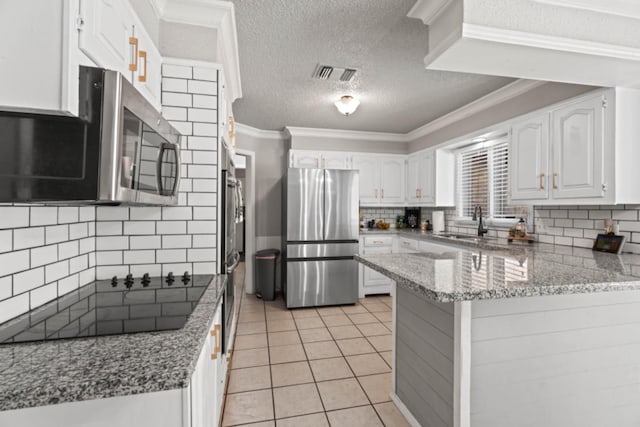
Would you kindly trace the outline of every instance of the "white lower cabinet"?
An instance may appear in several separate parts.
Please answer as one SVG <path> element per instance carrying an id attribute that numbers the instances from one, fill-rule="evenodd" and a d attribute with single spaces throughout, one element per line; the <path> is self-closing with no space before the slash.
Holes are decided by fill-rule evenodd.
<path id="1" fill-rule="evenodd" d="M 221 327 L 222 323 L 222 306 L 220 305 L 215 315 L 192 377 L 190 387 L 190 427 L 213 427 L 218 425 L 221 418 L 222 403 L 226 374 L 226 356 L 221 353 L 222 339 Z"/>
<path id="2" fill-rule="evenodd" d="M 392 280 L 380 273 L 372 269 L 360 264 L 359 279 L 359 296 L 363 297 L 367 295 L 378 294 L 386 294 L 390 292 L 393 282 Z M 370 236 L 365 236 L 360 238 L 360 253 L 364 255 L 379 254 L 391 254 L 393 247 L 393 236 L 375 235 Z"/>

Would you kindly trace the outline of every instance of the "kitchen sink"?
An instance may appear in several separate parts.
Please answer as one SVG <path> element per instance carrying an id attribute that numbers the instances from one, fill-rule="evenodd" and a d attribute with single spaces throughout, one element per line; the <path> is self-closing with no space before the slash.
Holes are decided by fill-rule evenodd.
<path id="1" fill-rule="evenodd" d="M 487 237 L 485 236 L 481 237 L 472 235 L 456 234 L 450 234 L 446 233 L 448 234 L 439 234 L 438 236 L 447 238 L 451 239 L 467 241 L 476 242 L 488 241 L 492 240 L 496 240 L 496 238 L 494 237 Z"/>

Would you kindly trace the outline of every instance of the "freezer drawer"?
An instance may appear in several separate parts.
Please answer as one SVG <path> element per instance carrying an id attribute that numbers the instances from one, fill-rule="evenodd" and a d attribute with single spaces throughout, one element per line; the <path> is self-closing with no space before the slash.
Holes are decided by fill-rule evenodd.
<path id="1" fill-rule="evenodd" d="M 340 259 L 336 260 L 315 260 L 287 261 L 286 300 L 288 308 L 318 306 L 356 303 L 358 298 L 358 266 L 356 261 L 352 259 Z"/>
<path id="2" fill-rule="evenodd" d="M 350 257 L 358 253 L 359 249 L 359 246 L 357 242 L 351 243 L 320 243 L 298 244 L 287 244 L 287 258 L 312 258 L 335 257 Z"/>

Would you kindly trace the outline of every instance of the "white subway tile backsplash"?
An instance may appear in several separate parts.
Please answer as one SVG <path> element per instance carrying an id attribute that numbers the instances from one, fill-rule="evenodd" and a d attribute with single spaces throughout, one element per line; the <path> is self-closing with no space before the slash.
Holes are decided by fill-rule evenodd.
<path id="1" fill-rule="evenodd" d="M 121 279 L 125 277 L 129 272 L 129 265 L 115 265 L 113 266 L 96 266 L 96 280 L 103 280 L 112 278 L 113 276 L 117 276 Z"/>
<path id="2" fill-rule="evenodd" d="M 189 193 L 188 195 L 187 202 L 189 206 L 216 206 L 217 202 L 217 193 Z"/>
<path id="3" fill-rule="evenodd" d="M 18 250 L 22 249 L 35 247 L 44 245 L 45 239 L 45 227 L 32 227 L 30 228 L 23 228 L 15 229 L 13 233 L 14 250 Z"/>
<path id="4" fill-rule="evenodd" d="M 594 227 L 594 220 L 577 219 L 573 221 L 573 226 L 576 228 L 589 229 L 593 229 Z"/>
<path id="5" fill-rule="evenodd" d="M 188 120 L 192 122 L 213 123 L 217 123 L 217 112 L 216 110 L 196 108 L 188 108 Z"/>
<path id="6" fill-rule="evenodd" d="M 19 272 L 29 269 L 30 265 L 30 257 L 29 250 L 18 251 L 8 252 L 0 255 L 0 277 Z"/>
<path id="7" fill-rule="evenodd" d="M 88 255 L 84 254 L 85 255 L 80 255 L 73 258 L 69 259 L 69 268 L 70 274 L 79 273 L 89 268 L 88 263 Z M 82 283 L 84 284 L 88 283 L 83 281 Z"/>
<path id="8" fill-rule="evenodd" d="M 187 79 L 170 78 L 162 78 L 162 90 L 166 92 L 187 92 Z M 163 113 L 165 113 L 165 109 L 163 109 Z"/>
<path id="9" fill-rule="evenodd" d="M 76 241 L 63 242 L 58 245 L 58 256 L 59 260 L 67 259 L 72 258 L 79 255 L 79 241 L 75 240 Z"/>
<path id="10" fill-rule="evenodd" d="M 30 249 L 30 257 L 31 261 L 30 268 L 35 268 L 44 265 L 52 263 L 58 260 L 58 248 L 56 244 L 52 245 L 46 246 Z"/>
<path id="11" fill-rule="evenodd" d="M 578 219 L 587 219 L 589 214 L 588 211 L 582 210 L 569 210 L 568 215 L 569 213 L 569 218 Z"/>
<path id="12" fill-rule="evenodd" d="M 171 121 L 187 121 L 187 107 L 162 107 L 162 114 L 165 119 Z"/>
<path id="13" fill-rule="evenodd" d="M 183 78 L 190 79 L 193 77 L 192 67 L 188 66 L 181 65 L 177 65 L 164 63 L 162 66 L 162 76 L 165 77 Z"/>
<path id="14" fill-rule="evenodd" d="M 13 248 L 13 230 L 9 229 L 7 230 L 0 230 L 0 253 L 8 252 L 12 250 Z"/>
<path id="15" fill-rule="evenodd" d="M 134 250 L 132 251 L 124 251 L 123 255 L 124 263 L 127 264 L 152 264 L 156 262 L 156 255 L 154 250 Z"/>
<path id="16" fill-rule="evenodd" d="M 13 290 L 14 295 L 20 294 L 41 286 L 45 283 L 45 269 L 42 267 L 38 268 L 29 270 L 13 275 L 13 279 L 14 283 Z"/>
<path id="17" fill-rule="evenodd" d="M 583 236 L 583 229 L 565 228 L 564 230 L 564 236 L 569 237 L 575 237 L 582 238 Z"/>
<path id="18" fill-rule="evenodd" d="M 69 225 L 60 225 L 58 226 L 47 226 L 45 230 L 45 241 L 47 245 L 58 243 L 64 241 L 69 240 Z"/>
<path id="19" fill-rule="evenodd" d="M 607 219 L 612 217 L 612 212 L 609 210 L 590 210 L 589 213 L 589 218 L 592 219 Z"/>
<path id="20" fill-rule="evenodd" d="M 217 207 L 193 207 L 193 220 L 217 220 Z"/>
<path id="21" fill-rule="evenodd" d="M 159 264 L 142 264 L 138 265 L 132 264 L 130 267 L 130 273 L 135 277 L 140 277 L 146 273 L 147 273 L 152 277 L 156 277 L 161 276 L 162 272 L 162 266 Z"/>
<path id="22" fill-rule="evenodd" d="M 80 207 L 80 216 L 79 220 L 83 222 L 95 221 L 96 217 L 96 207 L 92 206 L 82 206 L 84 207 Z"/>
<path id="23" fill-rule="evenodd" d="M 29 227 L 29 207 L 19 207 L 7 206 L 9 207 L 0 206 L 0 229 L 8 229 L 22 227 Z"/>
<path id="24" fill-rule="evenodd" d="M 79 207 L 60 207 L 58 214 L 58 223 L 74 223 L 79 221 Z"/>
<path id="25" fill-rule="evenodd" d="M 200 108 L 213 109 L 217 109 L 217 97 L 208 95 L 197 95 L 193 94 L 193 107 Z"/>
<path id="26" fill-rule="evenodd" d="M 101 221 L 96 223 L 96 236 L 106 236 L 123 235 L 123 221 Z"/>
<path id="27" fill-rule="evenodd" d="M 68 260 L 64 260 L 56 263 L 47 265 L 45 268 L 45 281 L 48 283 L 58 280 L 69 275 L 69 264 Z"/>
<path id="28" fill-rule="evenodd" d="M 200 192 L 217 193 L 217 187 L 218 183 L 216 179 L 192 179 L 193 192 Z"/>
<path id="29" fill-rule="evenodd" d="M 82 254 L 87 254 L 92 252 L 95 251 L 95 237 L 90 237 L 79 240 L 80 252 Z"/>
<path id="30" fill-rule="evenodd" d="M 215 82 L 192 80 L 188 81 L 188 92 L 203 95 L 217 95 L 217 83 Z"/>
<path id="31" fill-rule="evenodd" d="M 638 210 L 616 210 L 612 211 L 612 219 L 615 220 L 620 220 L 637 221 L 638 219 Z"/>
<path id="32" fill-rule="evenodd" d="M 192 150 L 193 156 L 193 161 L 190 163 L 199 164 L 204 164 L 214 168 L 217 162 L 217 155 L 218 157 L 217 151 Z"/>
<path id="33" fill-rule="evenodd" d="M 156 251 L 156 262 L 164 264 L 167 263 L 180 263 L 186 261 L 186 249 L 163 249 Z"/>
<path id="34" fill-rule="evenodd" d="M 13 277 L 11 276 L 0 277 L 0 301 L 1 301 L 12 296 L 13 294 L 12 287 L 12 283 Z"/>
<path id="35" fill-rule="evenodd" d="M 215 274 L 219 271 L 217 271 L 217 266 L 215 262 L 195 262 L 197 263 L 193 263 L 193 270 L 194 274 Z"/>
<path id="36" fill-rule="evenodd" d="M 179 132 L 183 135 L 192 135 L 193 133 L 193 127 L 191 122 L 185 121 L 170 121 L 171 125 Z"/>
<path id="37" fill-rule="evenodd" d="M 193 215 L 191 207 L 168 207 L 164 209 L 163 208 L 162 217 L 163 220 L 191 220 Z"/>
<path id="38" fill-rule="evenodd" d="M 90 283 L 91 282 L 96 280 L 96 269 L 94 268 L 86 268 L 80 271 L 79 272 L 79 278 L 81 285 Z M 70 273 L 74 273 L 74 269 L 70 269 Z M 70 262 L 70 267 L 72 264 L 72 262 Z"/>
<path id="39" fill-rule="evenodd" d="M 187 221 L 158 221 L 156 224 L 156 233 L 160 235 L 171 234 L 186 234 L 187 226 Z"/>
<path id="40" fill-rule="evenodd" d="M 129 208 L 125 207 L 114 207 L 101 206 L 97 207 L 96 218 L 99 221 L 120 221 L 129 220 Z"/>
<path id="41" fill-rule="evenodd" d="M 207 165 L 189 165 L 187 171 L 189 178 L 199 179 L 210 179 L 215 180 L 217 175 L 217 170 L 215 166 Z"/>
<path id="42" fill-rule="evenodd" d="M 186 271 L 193 271 L 193 265 L 190 263 L 167 263 L 162 265 L 162 271 L 161 275 L 166 276 L 169 272 L 173 272 L 176 276 L 178 273 L 181 275 Z"/>
<path id="43" fill-rule="evenodd" d="M 96 261 L 98 265 L 119 265 L 123 264 L 123 251 L 100 251 L 96 253 Z"/>
<path id="44" fill-rule="evenodd" d="M 58 224 L 58 208 L 54 207 L 30 207 L 30 226 L 53 225 Z"/>
<path id="45" fill-rule="evenodd" d="M 79 282 L 79 274 L 73 274 L 69 276 L 59 280 L 57 284 L 58 286 L 58 295 L 63 295 L 73 290 L 78 289 L 80 285 Z"/>
<path id="46" fill-rule="evenodd" d="M 25 312 L 29 311 L 29 294 L 25 293 L 17 296 L 0 301 L 0 324 L 15 317 Z"/>
<path id="47" fill-rule="evenodd" d="M 187 253 L 187 260 L 190 262 L 212 262 L 216 260 L 216 249 L 189 249 Z"/>
<path id="48" fill-rule="evenodd" d="M 217 136 L 218 129 L 217 124 L 202 123 L 195 122 L 193 125 L 193 136 L 206 136 L 213 137 Z"/>
<path id="49" fill-rule="evenodd" d="M 130 236 L 130 249 L 134 250 L 143 249 L 159 249 L 162 247 L 161 242 L 161 236 Z"/>
<path id="50" fill-rule="evenodd" d="M 163 92 L 162 96 L 162 100 L 163 106 L 189 107 L 193 106 L 192 105 L 192 95 L 190 94 L 179 93 L 167 92 Z"/>
<path id="51" fill-rule="evenodd" d="M 96 237 L 96 249 L 99 251 L 108 250 L 129 249 L 129 236 L 106 236 L 104 237 Z"/>
<path id="52" fill-rule="evenodd" d="M 71 240 L 75 240 L 84 238 L 88 236 L 88 223 L 76 223 L 69 225 L 69 237 Z"/>
<path id="53" fill-rule="evenodd" d="M 193 248 L 215 248 L 217 243 L 216 236 L 215 234 L 205 234 L 201 235 L 192 235 L 193 241 Z"/>
<path id="54" fill-rule="evenodd" d="M 133 220 L 146 221 L 157 220 L 161 219 L 162 208 L 158 207 L 134 207 L 130 209 L 130 219 Z"/>
<path id="55" fill-rule="evenodd" d="M 128 221 L 124 223 L 124 234 L 129 236 L 134 235 L 151 235 L 155 234 L 155 222 L 151 221 Z"/>
<path id="56" fill-rule="evenodd" d="M 626 221 L 620 221 L 618 222 L 620 229 L 620 231 L 640 232 L 640 222 Z"/>
<path id="57" fill-rule="evenodd" d="M 202 150 L 217 151 L 217 138 L 213 137 L 195 136 L 189 136 L 187 139 L 187 145 L 190 150 Z"/>
<path id="58" fill-rule="evenodd" d="M 193 245 L 192 241 L 191 236 L 187 235 L 166 235 L 162 237 L 162 248 L 189 248 Z"/>
<path id="59" fill-rule="evenodd" d="M 199 66 L 193 66 L 193 79 L 198 80 L 204 80 L 216 82 L 217 81 L 218 71 L 216 68 L 212 68 Z"/>
<path id="60" fill-rule="evenodd" d="M 190 221 L 188 224 L 188 234 L 216 234 L 216 223 L 213 221 Z"/>

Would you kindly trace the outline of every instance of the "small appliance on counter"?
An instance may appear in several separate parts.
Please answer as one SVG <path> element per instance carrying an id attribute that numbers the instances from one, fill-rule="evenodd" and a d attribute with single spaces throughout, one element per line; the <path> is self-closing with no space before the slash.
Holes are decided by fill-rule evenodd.
<path id="1" fill-rule="evenodd" d="M 432 214 L 432 230 L 434 234 L 437 233 L 441 233 L 445 231 L 444 212 L 445 211 L 433 211 Z"/>
<path id="2" fill-rule="evenodd" d="M 421 208 L 405 208 L 405 212 L 406 224 L 408 228 L 415 229 L 420 227 L 421 221 L 420 216 L 421 218 Z"/>
<path id="3" fill-rule="evenodd" d="M 530 243 L 534 243 L 534 238 L 527 233 L 526 223 L 523 218 L 520 218 L 518 222 L 509 230 L 508 242 L 511 243 L 514 241 L 524 241 Z"/>

